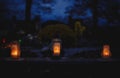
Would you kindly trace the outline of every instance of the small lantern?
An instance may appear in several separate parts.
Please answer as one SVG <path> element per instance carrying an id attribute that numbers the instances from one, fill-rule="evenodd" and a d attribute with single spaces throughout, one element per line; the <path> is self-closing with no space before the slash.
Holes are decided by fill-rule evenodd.
<path id="1" fill-rule="evenodd" d="M 110 46 L 108 45 L 104 45 L 103 47 L 102 56 L 103 58 L 107 58 L 111 57 Z"/>
<path id="2" fill-rule="evenodd" d="M 16 41 L 14 41 L 11 45 L 11 57 L 16 59 L 20 57 L 20 46 L 18 42 Z"/>
<path id="3" fill-rule="evenodd" d="M 54 56 L 60 56 L 61 52 L 61 40 L 59 39 L 55 39 L 54 38 L 52 47 L 53 55 Z"/>

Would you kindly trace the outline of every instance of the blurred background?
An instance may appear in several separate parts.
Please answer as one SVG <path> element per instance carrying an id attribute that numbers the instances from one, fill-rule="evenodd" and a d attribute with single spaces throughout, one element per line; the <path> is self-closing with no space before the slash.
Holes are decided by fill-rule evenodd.
<path id="1" fill-rule="evenodd" d="M 11 74 L 15 73 L 19 75 L 22 74 L 26 74 L 36 76 L 42 76 L 46 77 L 48 76 L 52 77 L 57 77 L 60 75 L 60 77 L 77 77 L 77 76 L 85 78 L 104 78 L 113 77 L 114 78 L 119 76 L 119 69 L 119 64 L 120 52 L 119 48 L 120 40 L 119 36 L 120 30 L 120 0 L 0 0 L 0 62 L 0 72 L 5 73 L 11 73 Z M 55 42 L 58 47 L 60 51 L 60 58 L 59 56 L 59 52 L 57 57 L 53 57 L 54 55 L 53 48 Z M 13 45 L 11 44 L 20 44 L 13 47 L 19 47 L 20 53 L 19 55 L 15 54 L 11 48 Z M 21 58 L 17 60 L 16 58 Z M 13 55 L 10 54 L 13 52 Z M 15 59 L 11 59 L 11 57 Z M 59 75 L 56 76 L 54 74 Z M 102 68 L 101 70 L 100 65 Z M 109 66 L 112 65 L 114 66 Z"/>

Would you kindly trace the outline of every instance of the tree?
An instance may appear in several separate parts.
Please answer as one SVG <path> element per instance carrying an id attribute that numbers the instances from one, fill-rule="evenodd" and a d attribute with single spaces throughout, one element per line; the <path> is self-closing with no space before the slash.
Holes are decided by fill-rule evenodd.
<path id="1" fill-rule="evenodd" d="M 86 28 L 84 26 L 83 27 L 79 21 L 76 21 L 75 24 L 75 33 L 79 36 L 83 36 L 83 32 L 84 32 Z"/>
<path id="2" fill-rule="evenodd" d="M 83 40 L 83 36 L 84 32 L 86 29 L 86 27 L 81 25 L 82 24 L 78 21 L 75 22 L 74 30 L 76 35 L 76 40 L 77 38 L 76 42 L 77 40 L 77 47 L 79 45 L 79 41 Z"/>
<path id="3" fill-rule="evenodd" d="M 98 6 L 97 8 L 98 2 L 97 0 L 75 0 L 73 6 L 70 6 L 66 8 L 66 12 L 64 12 L 69 14 L 69 15 L 73 17 L 73 16 L 77 16 L 79 18 L 86 20 L 88 19 L 89 21 L 92 20 L 92 27 L 95 28 L 97 27 L 98 18 L 98 14 L 97 16 L 98 12 L 97 10 Z M 90 17 L 86 18 L 87 14 L 87 10 L 90 10 L 92 13 L 92 17 Z M 84 17 L 85 17 L 85 18 L 84 19 Z M 90 23 L 91 23 L 91 22 L 90 21 Z M 89 25 L 90 25 L 90 24 L 89 23 Z"/>
<path id="4" fill-rule="evenodd" d="M 35 27 L 36 32 L 38 32 L 41 20 L 41 17 L 38 15 L 36 15 L 34 19 Z"/>
<path id="5" fill-rule="evenodd" d="M 114 24 L 119 24 L 120 20 L 119 16 L 120 18 L 120 12 L 119 14 L 120 8 L 120 2 L 117 0 L 112 1 L 114 0 L 100 0 L 98 5 L 99 7 L 98 12 L 98 16 L 103 18 L 107 20 L 107 23 L 109 27 L 110 25 L 111 24 L 116 25 Z"/>
<path id="6" fill-rule="evenodd" d="M 0 19 L 1 17 L 0 21 L 4 19 L 5 14 L 7 10 L 7 9 L 4 2 L 0 2 Z"/>
<path id="7" fill-rule="evenodd" d="M 86 1 L 82 0 L 75 0 L 73 6 L 69 6 L 66 8 L 66 12 L 64 13 L 67 13 L 72 16 L 76 15 L 80 16 L 84 15 L 87 8 L 87 0 Z"/>
<path id="8" fill-rule="evenodd" d="M 30 21 L 31 19 L 31 10 L 32 4 L 32 0 L 26 0 L 26 10 L 25 14 L 26 18 L 25 16 L 26 21 Z"/>
<path id="9" fill-rule="evenodd" d="M 98 6 L 97 8 L 98 4 L 98 0 L 92 0 L 91 11 L 92 9 L 93 17 L 93 27 L 95 31 L 97 26 L 98 20 L 98 8 L 97 10 Z"/>
<path id="10" fill-rule="evenodd" d="M 38 35 L 40 40 L 44 43 L 42 44 L 49 43 L 50 43 L 53 38 L 55 38 L 56 34 L 59 34 L 60 39 L 61 38 L 63 45 L 67 47 L 68 45 L 68 47 L 73 46 L 74 46 L 75 42 L 75 37 L 76 39 L 75 33 L 72 31 L 74 30 L 72 30 L 67 26 L 63 24 L 54 24 L 56 25 L 52 24 L 54 25 L 48 25 L 39 31 Z"/>

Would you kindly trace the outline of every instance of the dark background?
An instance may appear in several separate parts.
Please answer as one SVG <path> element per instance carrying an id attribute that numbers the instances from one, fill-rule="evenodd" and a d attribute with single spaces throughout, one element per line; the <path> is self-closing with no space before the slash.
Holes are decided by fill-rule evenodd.
<path id="1" fill-rule="evenodd" d="M 120 37 L 119 39 L 120 27 L 120 0 L 0 0 L 0 31 L 4 31 L 0 34 L 4 35 L 6 31 L 13 31 L 11 35 L 7 36 L 10 40 L 13 36 L 16 37 L 17 36 L 12 34 L 20 29 L 31 30 L 28 32 L 32 32 L 30 31 L 35 28 L 33 22 L 35 21 L 40 23 L 40 27 L 44 26 L 41 24 L 46 23 L 48 24 L 48 21 L 53 21 L 60 22 L 69 26 L 71 26 L 72 22 L 76 20 L 80 20 L 83 26 L 90 28 L 94 35 L 87 38 L 91 38 L 93 37 L 99 41 L 99 40 L 103 39 L 104 42 L 111 45 L 111 50 L 113 53 L 113 57 L 118 58 L 120 57 L 119 49 Z M 119 69 L 119 61 L 110 61 L 100 62 L 88 63 L 88 61 L 78 62 L 67 62 L 69 63 L 61 62 L 56 62 L 56 61 L 52 63 L 50 62 L 35 61 L 15 61 L 17 62 L 11 61 L 5 61 L 0 60 L 1 61 L 0 72 L 4 74 L 11 74 L 11 77 L 15 75 L 12 73 L 16 73 L 18 76 L 20 75 L 37 76 L 35 75 L 42 77 L 42 76 L 47 77 L 60 77 L 69 77 L 74 76 L 72 77 L 77 77 L 77 76 L 85 78 L 106 78 L 113 77 L 111 78 L 119 77 L 119 72 L 115 72 L 120 70 Z M 17 28 L 13 25 L 17 23 L 18 23 Z M 6 76 L 8 75 L 4 75 L 2 76 Z M 103 28 L 102 30 L 100 29 Z"/>

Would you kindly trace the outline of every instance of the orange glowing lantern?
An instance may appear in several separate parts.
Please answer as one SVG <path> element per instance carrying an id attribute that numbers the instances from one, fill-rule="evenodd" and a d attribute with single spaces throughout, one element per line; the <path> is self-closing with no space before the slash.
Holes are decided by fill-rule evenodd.
<path id="1" fill-rule="evenodd" d="M 61 41 L 58 39 L 54 39 L 53 42 L 53 47 L 52 45 L 53 49 L 53 55 L 56 56 L 60 56 L 61 50 Z"/>
<path id="2" fill-rule="evenodd" d="M 104 45 L 103 47 L 102 56 L 103 58 L 107 58 L 111 57 L 110 46 L 108 45 Z"/>
<path id="3" fill-rule="evenodd" d="M 18 42 L 16 41 L 14 41 L 11 45 L 11 56 L 12 58 L 16 58 L 16 59 L 20 57 L 20 46 Z"/>

